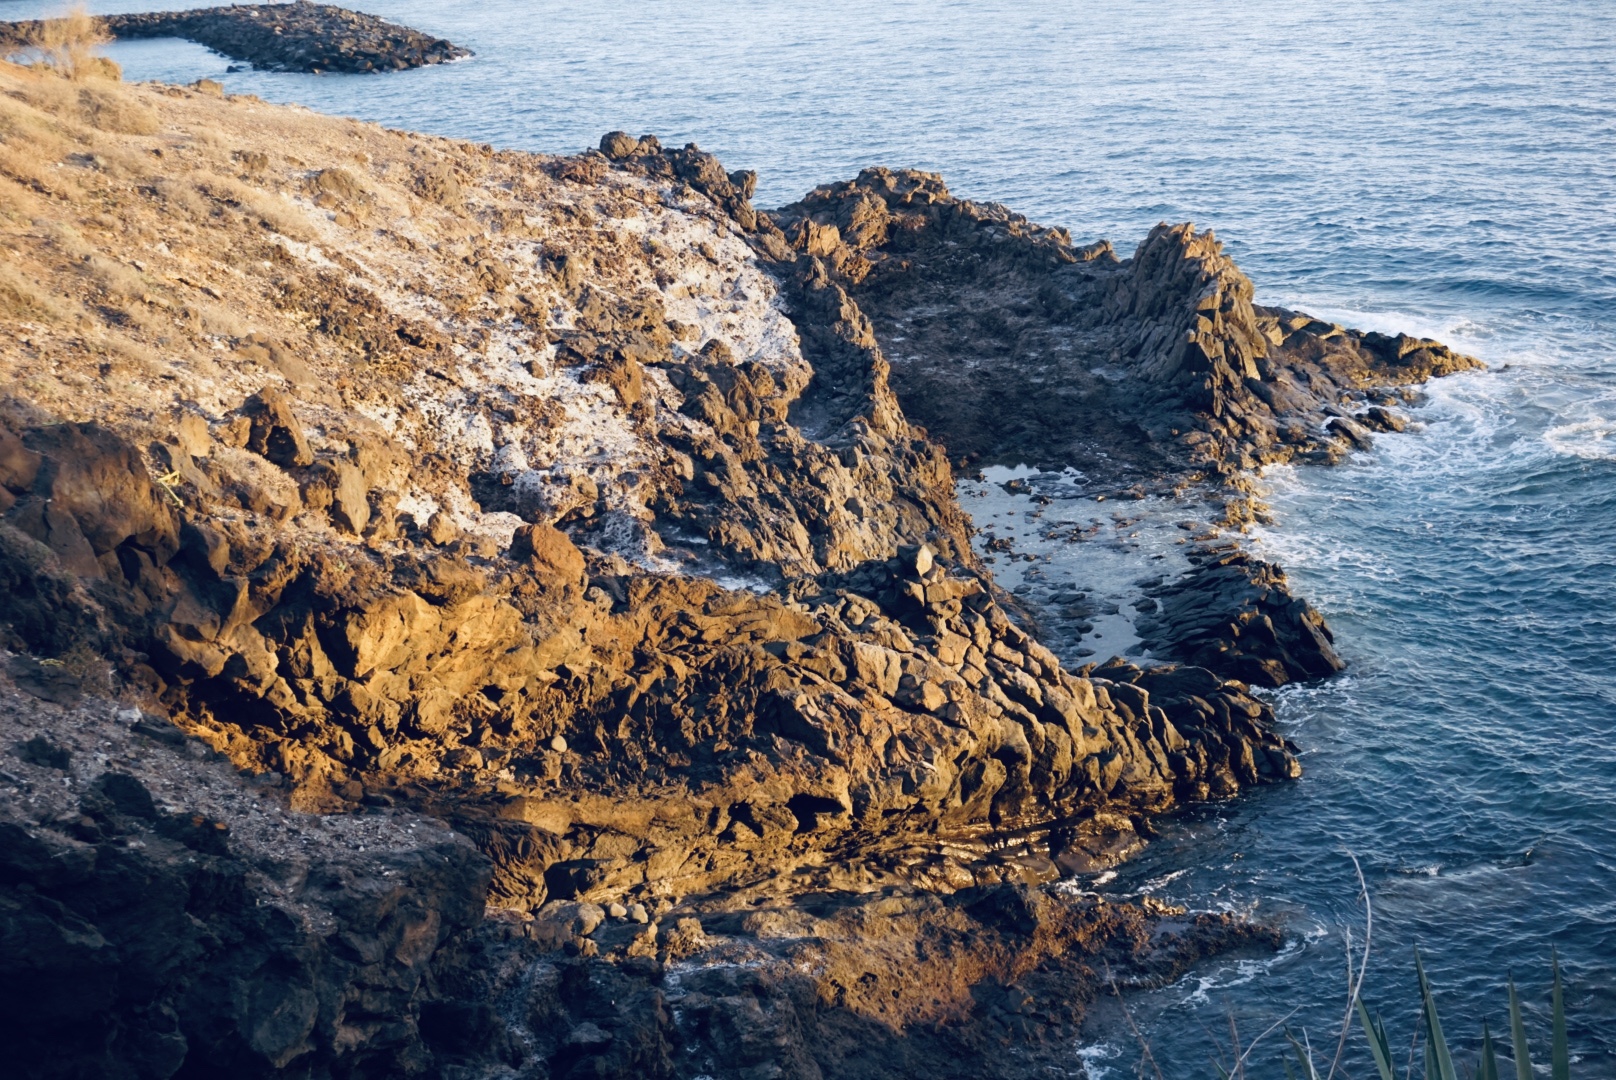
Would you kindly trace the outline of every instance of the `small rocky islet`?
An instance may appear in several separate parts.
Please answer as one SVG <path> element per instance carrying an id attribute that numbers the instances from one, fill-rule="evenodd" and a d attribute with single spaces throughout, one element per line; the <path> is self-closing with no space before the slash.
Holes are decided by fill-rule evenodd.
<path id="1" fill-rule="evenodd" d="M 1253 302 L 1251 285 L 1206 232 L 1162 225 L 1127 260 L 998 207 L 954 198 L 935 174 L 874 168 L 771 213 L 751 205 L 756 179 L 699 150 L 616 133 L 575 157 L 500 151 L 180 87 L 128 86 L 3 65 L 0 109 L 35 147 L 3 170 L 0 235 L 26 273 L 0 275 L 0 748 L 0 977 L 13 992 L 0 1026 L 24 1075 L 1028 1077 L 1081 1068 L 1071 1055 L 1086 1006 L 1103 990 L 1161 984 L 1220 951 L 1274 948 L 1279 933 L 1228 916 L 1110 902 L 1061 882 L 1113 866 L 1145 844 L 1159 815 L 1301 773 L 1258 687 L 1326 676 L 1341 667 L 1322 619 L 1271 566 L 1226 542 L 1198 547 L 1189 574 L 1158 584 L 1141 632 L 1156 660 L 1070 668 L 1039 640 L 1035 613 L 998 588 L 955 494 L 955 469 L 998 463 L 1076 465 L 1107 498 L 1199 492 L 1235 526 L 1255 513 L 1250 473 L 1266 462 L 1337 460 L 1401 420 L 1393 410 L 1420 381 L 1477 365 L 1433 341 L 1356 332 Z"/>
<path id="2" fill-rule="evenodd" d="M 95 17 L 98 24 L 111 37 L 125 40 L 175 37 L 194 41 L 230 58 L 263 70 L 310 73 L 365 73 L 409 69 L 467 58 L 473 53 L 455 44 L 368 14 L 306 0 L 287 3 L 246 4 L 168 12 L 114 14 Z M 36 39 L 39 22 L 0 23 L 0 43 L 26 43 Z"/>

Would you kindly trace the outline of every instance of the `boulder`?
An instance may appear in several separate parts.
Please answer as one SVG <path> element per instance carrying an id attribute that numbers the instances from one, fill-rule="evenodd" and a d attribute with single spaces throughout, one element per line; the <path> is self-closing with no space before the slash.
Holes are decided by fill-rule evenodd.
<path id="1" fill-rule="evenodd" d="M 585 562 L 583 554 L 568 536 L 553 526 L 541 523 L 519 527 L 516 531 L 508 552 L 509 558 L 528 565 L 542 576 L 561 582 L 581 582 L 585 573 Z"/>
<path id="2" fill-rule="evenodd" d="M 52 534 L 65 537 L 69 531 L 61 513 L 70 515 L 97 559 L 128 545 L 149 553 L 161 564 L 178 550 L 178 521 L 172 499 L 153 482 L 141 457 L 133 446 L 110 430 L 93 423 L 55 425 L 34 429 L 26 434 L 27 443 L 42 459 L 31 490 L 36 497 L 49 503 L 51 512 L 39 514 Z"/>
<path id="3" fill-rule="evenodd" d="M 600 141 L 599 148 L 607 157 L 615 161 L 630 157 L 640 152 L 640 141 L 621 131 L 615 131 L 605 134 Z"/>
<path id="4" fill-rule="evenodd" d="M 0 423 L 0 486 L 17 496 L 31 489 L 40 467 L 41 458 L 38 453 L 27 448 L 19 438 L 8 428 Z"/>
<path id="5" fill-rule="evenodd" d="M 7 517 L 8 523 L 51 550 L 64 570 L 82 577 L 102 577 L 103 573 L 95 553 L 73 516 L 63 507 L 47 499 L 34 497 L 23 500 L 13 508 Z"/>
<path id="6" fill-rule="evenodd" d="M 313 463 L 314 457 L 287 395 L 272 387 L 266 387 L 248 399 L 240 411 L 252 421 L 245 448 L 284 468 L 306 466 Z"/>
<path id="7" fill-rule="evenodd" d="M 1353 420 L 1343 417 L 1334 417 L 1326 424 L 1326 430 L 1340 436 L 1346 440 L 1358 451 L 1370 451 L 1373 447 L 1373 441 L 1368 431 Z"/>
<path id="8" fill-rule="evenodd" d="M 330 516 L 337 525 L 355 535 L 362 535 L 370 521 L 369 494 L 363 473 L 360 468 L 346 461 L 336 461 L 331 466 L 332 494 Z"/>

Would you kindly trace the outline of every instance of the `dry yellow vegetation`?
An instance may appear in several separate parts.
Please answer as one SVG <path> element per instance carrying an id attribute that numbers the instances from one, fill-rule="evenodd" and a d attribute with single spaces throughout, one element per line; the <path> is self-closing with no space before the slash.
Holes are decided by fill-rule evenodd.
<path id="1" fill-rule="evenodd" d="M 119 69 L 115 63 L 96 54 L 96 49 L 113 39 L 102 24 L 80 5 L 72 8 L 59 17 L 42 20 L 32 24 L 20 24 L 28 28 L 22 35 L 19 51 L 35 61 L 71 79 L 94 77 L 119 78 Z"/>
<path id="2" fill-rule="evenodd" d="M 6 253 L 0 272 L 0 317 L 12 331 L 0 347 L 0 381 L 25 392 L 32 404 L 65 419 L 105 419 L 143 401 L 162 425 L 156 404 L 249 392 L 275 373 L 236 353 L 236 345 L 255 331 L 308 352 L 306 317 L 283 304 L 288 276 L 298 276 L 299 262 L 335 265 L 304 247 L 314 241 L 339 262 L 344 248 L 374 248 L 378 230 L 363 228 L 359 218 L 400 217 L 438 235 L 406 188 L 419 159 L 483 164 L 483 151 L 437 140 L 411 139 L 379 129 L 198 90 L 69 77 L 84 65 L 72 60 L 47 65 L 0 64 L 0 242 Z M 339 207 L 308 181 L 319 166 L 337 163 L 366 178 Z M 419 238 L 393 240 L 412 252 Z M 93 382 L 104 394 L 82 392 Z"/>
<path id="3" fill-rule="evenodd" d="M 721 210 L 683 185 L 597 169 L 573 177 L 565 160 L 402 132 L 224 93 L 214 82 L 185 87 L 72 77 L 68 65 L 0 63 L 0 405 L 13 420 L 101 421 L 145 448 L 196 421 L 228 441 L 231 419 L 248 398 L 266 388 L 289 393 L 316 453 L 355 454 L 360 443 L 386 444 L 389 457 L 452 461 L 460 480 L 399 473 L 399 498 L 425 518 L 441 509 L 468 533 L 508 542 L 514 518 L 482 515 L 462 479 L 504 447 L 535 467 L 588 472 L 605 502 L 638 521 L 649 517 L 635 479 L 660 459 L 612 388 L 557 360 L 554 334 L 576 324 L 582 304 L 654 294 L 694 347 L 717 337 L 738 356 L 798 365 L 794 335 L 751 251 Z M 228 482 L 228 445 L 212 458 Z M 168 458 L 157 452 L 153 475 L 169 471 Z"/>

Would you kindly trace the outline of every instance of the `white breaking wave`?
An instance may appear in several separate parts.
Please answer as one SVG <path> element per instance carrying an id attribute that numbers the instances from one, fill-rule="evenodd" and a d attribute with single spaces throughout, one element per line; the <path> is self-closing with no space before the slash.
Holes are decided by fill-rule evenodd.
<path id="1" fill-rule="evenodd" d="M 1544 442 L 1557 454 L 1587 459 L 1616 460 L 1616 420 L 1603 417 L 1595 417 L 1581 421 L 1557 426 L 1550 429 L 1544 435 Z"/>

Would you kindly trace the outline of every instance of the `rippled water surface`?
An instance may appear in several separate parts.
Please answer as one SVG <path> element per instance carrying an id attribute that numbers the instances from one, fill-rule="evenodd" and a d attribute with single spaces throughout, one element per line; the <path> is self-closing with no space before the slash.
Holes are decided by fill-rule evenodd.
<path id="1" fill-rule="evenodd" d="M 1470 1050 L 1483 1018 L 1503 1026 L 1503 978 L 1513 970 L 1531 1004 L 1545 1001 L 1550 946 L 1564 960 L 1578 1075 L 1616 1076 L 1616 269 L 1616 5 L 1601 3 L 1259 0 L 1237 3 L 701 2 L 440 3 L 369 0 L 361 6 L 476 49 L 476 59 L 445 67 L 367 77 L 225 73 L 226 61 L 184 42 L 123 43 L 111 48 L 131 78 L 222 78 L 230 90 L 499 145 L 551 151 L 579 150 L 616 127 L 698 144 L 761 174 L 759 205 L 778 204 L 872 163 L 938 169 L 958 194 L 1001 201 L 1085 239 L 1106 235 L 1126 252 L 1158 220 L 1192 220 L 1222 235 L 1265 299 L 1364 327 L 1428 333 L 1487 360 L 1493 370 L 1441 383 L 1418 416 L 1426 425 L 1334 470 L 1291 470 L 1271 477 L 1276 520 L 1260 541 L 1331 621 L 1351 671 L 1323 685 L 1281 691 L 1278 712 L 1305 754 L 1306 778 L 1171 823 L 1162 839 L 1104 889 L 1247 910 L 1284 922 L 1294 942 L 1277 960 L 1214 965 L 1134 1006 L 1168 1077 L 1212 1076 L 1209 1059 L 1233 1012 L 1246 1039 L 1299 1005 L 1290 1027 L 1326 1044 L 1344 997 L 1339 931 L 1360 918 L 1348 850 L 1361 858 L 1376 905 L 1375 955 L 1366 993 L 1405 1044 L 1413 1028 L 1411 948 L 1425 954 L 1452 1035 Z M 1088 1048 L 1096 1074 L 1133 1075 L 1134 1048 L 1124 1040 Z M 30 17 L 45 4 L 0 0 L 0 18 Z M 1259 1052 L 1262 1075 L 1278 1075 L 1277 1059 Z M 91 10 L 140 10 L 121 0 Z"/>

